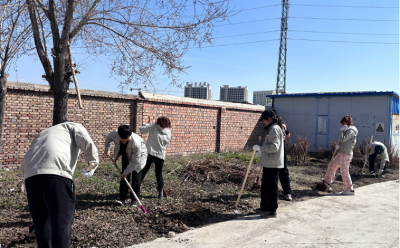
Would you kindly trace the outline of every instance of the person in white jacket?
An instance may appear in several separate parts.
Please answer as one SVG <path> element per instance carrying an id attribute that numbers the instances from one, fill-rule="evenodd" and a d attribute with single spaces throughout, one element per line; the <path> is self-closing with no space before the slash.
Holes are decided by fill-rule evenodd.
<path id="1" fill-rule="evenodd" d="M 282 128 L 282 119 L 277 116 L 276 113 L 270 110 L 263 111 L 263 113 L 259 121 L 263 121 L 265 125 L 266 135 L 262 146 L 256 145 L 253 146 L 253 150 L 257 151 L 259 156 L 261 154 L 260 164 L 263 168 L 263 175 L 261 183 L 261 199 L 260 208 L 255 209 L 255 212 L 260 213 L 260 217 L 265 218 L 273 218 L 277 216 L 276 211 L 278 207 L 278 183 L 279 171 L 284 168 L 284 140 L 283 138 L 284 134 Z"/>
<path id="2" fill-rule="evenodd" d="M 142 134 L 149 133 L 146 145 L 148 153 L 147 161 L 142 173 L 142 182 L 145 177 L 152 163 L 156 164 L 155 165 L 155 171 L 159 193 L 158 198 L 163 199 L 163 193 L 164 183 L 162 174 L 165 157 L 167 148 L 171 140 L 171 130 L 170 132 L 171 124 L 170 119 L 166 117 L 159 117 L 156 123 L 151 124 L 149 123 L 139 129 Z"/>
<path id="3" fill-rule="evenodd" d="M 99 163 L 98 156 L 98 151 L 96 147 L 85 128 L 80 124 L 69 121 L 64 121 L 45 130 L 38 134 L 33 141 L 30 148 L 24 157 L 20 169 L 24 176 L 27 193 L 29 209 L 34 223 L 38 247 L 46 247 L 69 248 L 71 238 L 75 204 L 76 200 L 74 183 L 72 178 L 80 152 L 82 149 L 84 159 L 89 163 L 96 163 L 95 167 L 88 172 L 84 169 L 80 171 L 84 177 L 88 177 L 92 176 Z"/>
<path id="4" fill-rule="evenodd" d="M 129 189 L 126 183 L 123 179 L 127 177 L 128 183 L 132 175 L 132 181 L 131 185 L 138 198 L 140 195 L 140 190 L 142 170 L 145 165 L 147 157 L 147 150 L 144 142 L 142 138 L 136 134 L 132 132 L 128 125 L 120 125 L 118 129 L 109 133 L 106 138 L 105 143 L 105 155 L 110 157 L 110 147 L 111 143 L 114 143 L 114 158 L 115 162 L 122 155 L 122 171 L 120 183 L 120 199 L 116 201 L 116 205 L 124 205 Z M 130 194 L 131 202 L 131 206 L 137 207 L 137 203 L 132 193 Z"/>
<path id="5" fill-rule="evenodd" d="M 369 169 L 371 173 L 372 176 L 375 176 L 375 161 L 376 157 L 380 154 L 381 155 L 381 159 L 379 171 L 379 175 L 380 173 L 381 175 L 386 168 L 386 161 L 389 162 L 389 157 L 388 155 L 386 146 L 382 143 L 377 141 L 375 141 L 370 144 L 368 144 L 365 148 L 365 161 L 368 157 L 369 161 Z"/>

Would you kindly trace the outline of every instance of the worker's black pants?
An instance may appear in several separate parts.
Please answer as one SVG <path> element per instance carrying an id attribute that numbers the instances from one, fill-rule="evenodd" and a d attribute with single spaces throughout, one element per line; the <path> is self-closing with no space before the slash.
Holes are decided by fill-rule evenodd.
<path id="1" fill-rule="evenodd" d="M 74 217 L 74 211 L 76 199 L 75 196 L 75 188 L 72 180 L 61 176 L 44 174 L 30 177 L 25 180 L 29 207 L 35 228 L 37 243 L 39 248 L 45 248 L 49 247 L 58 248 L 69 248 L 71 243 L 72 225 Z"/>
<path id="2" fill-rule="evenodd" d="M 372 171 L 376 172 L 375 171 L 375 160 L 377 156 L 377 153 L 372 153 L 374 154 L 369 155 L 369 169 L 372 174 Z M 386 161 L 383 169 L 384 171 L 386 168 Z"/>
<path id="3" fill-rule="evenodd" d="M 137 196 L 138 198 L 140 195 L 140 187 L 141 183 L 142 171 L 138 172 L 134 171 L 133 172 L 127 175 L 127 181 L 131 183 L 131 185 Z M 125 200 L 129 190 L 129 188 L 125 181 L 121 179 L 120 182 L 120 198 L 121 200 Z M 122 164 L 122 170 L 123 172 L 126 168 L 128 164 Z M 130 198 L 131 200 L 135 200 L 133 195 L 134 194 L 130 193 Z M 131 176 L 132 178 L 132 183 L 131 180 Z"/>
<path id="4" fill-rule="evenodd" d="M 279 170 L 279 179 L 281 183 L 282 188 L 284 192 L 284 194 L 291 194 L 290 180 L 289 176 L 289 172 L 287 166 L 287 156 L 286 147 L 284 147 L 284 168 L 280 169 Z"/>
<path id="5" fill-rule="evenodd" d="M 266 211 L 275 212 L 278 207 L 278 183 L 279 169 L 277 168 L 267 168 L 263 167 L 263 175 L 261 183 L 261 201 L 260 208 Z"/>
<path id="6" fill-rule="evenodd" d="M 163 168 L 164 160 L 151 155 L 148 155 L 146 164 L 143 170 L 142 171 L 142 176 L 141 180 L 143 181 L 147 173 L 150 168 L 152 163 L 155 163 L 155 171 L 157 182 L 157 184 L 159 188 L 163 188 L 164 186 L 163 178 L 162 173 Z"/>

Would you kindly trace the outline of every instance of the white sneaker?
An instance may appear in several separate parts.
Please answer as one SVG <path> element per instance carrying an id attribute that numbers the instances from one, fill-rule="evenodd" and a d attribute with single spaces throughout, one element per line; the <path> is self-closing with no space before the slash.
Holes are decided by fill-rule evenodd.
<path id="1" fill-rule="evenodd" d="M 285 194 L 284 199 L 287 201 L 292 201 L 292 199 L 291 194 Z"/>
<path id="2" fill-rule="evenodd" d="M 353 190 L 349 191 L 351 190 L 346 190 L 344 191 L 340 194 L 345 195 L 354 195 L 355 193 L 355 191 Z"/>

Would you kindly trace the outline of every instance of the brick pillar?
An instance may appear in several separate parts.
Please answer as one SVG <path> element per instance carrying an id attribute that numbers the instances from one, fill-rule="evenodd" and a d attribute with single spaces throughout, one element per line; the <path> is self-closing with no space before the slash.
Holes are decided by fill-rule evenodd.
<path id="1" fill-rule="evenodd" d="M 223 119 L 225 112 L 226 114 L 226 108 L 222 107 L 220 109 L 219 107 L 217 118 L 217 130 L 216 135 L 217 133 L 216 142 L 216 152 L 217 152 L 221 153 L 224 149 L 225 147 L 223 143 L 224 139 L 225 141 L 224 133 L 222 129 L 224 125 L 223 122 L 222 124 L 224 117 Z"/>

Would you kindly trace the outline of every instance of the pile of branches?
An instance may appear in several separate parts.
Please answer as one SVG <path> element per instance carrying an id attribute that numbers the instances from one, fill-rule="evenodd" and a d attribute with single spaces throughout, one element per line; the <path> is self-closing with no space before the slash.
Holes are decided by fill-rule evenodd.
<path id="1" fill-rule="evenodd" d="M 200 183 L 210 182 L 215 184 L 230 183 L 241 185 L 243 182 L 247 168 L 247 165 L 239 164 L 240 165 L 233 164 L 220 160 L 213 160 L 207 159 L 190 163 L 182 170 L 184 181 L 189 180 Z M 249 186 L 253 184 L 261 168 L 254 166 L 253 165 L 250 169 L 246 184 Z"/>

